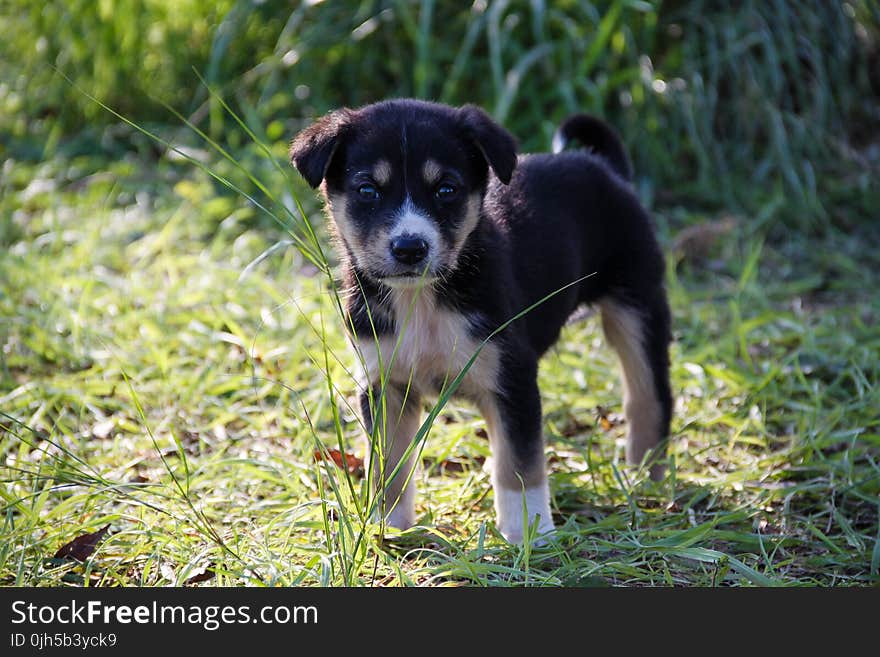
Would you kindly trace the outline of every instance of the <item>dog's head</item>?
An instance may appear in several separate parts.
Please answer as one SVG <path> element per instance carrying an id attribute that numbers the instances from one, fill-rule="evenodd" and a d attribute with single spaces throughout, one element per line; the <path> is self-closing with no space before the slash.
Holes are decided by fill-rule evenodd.
<path id="1" fill-rule="evenodd" d="M 394 287 L 416 286 L 455 269 L 464 243 L 478 223 L 490 169 L 502 183 L 508 184 L 516 164 L 516 142 L 481 109 L 470 105 L 458 108 L 414 100 L 393 100 L 370 105 L 357 110 L 343 109 L 331 112 L 300 133 L 291 144 L 290 159 L 312 188 L 321 186 L 340 239 L 353 263 L 363 275 Z"/>

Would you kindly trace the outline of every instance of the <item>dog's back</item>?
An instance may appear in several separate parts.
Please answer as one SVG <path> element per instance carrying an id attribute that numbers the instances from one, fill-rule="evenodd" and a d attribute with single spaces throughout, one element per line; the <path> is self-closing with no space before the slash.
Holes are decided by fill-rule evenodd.
<path id="1" fill-rule="evenodd" d="M 594 303 L 606 297 L 636 304 L 661 294 L 665 268 L 662 252 L 656 240 L 651 219 L 642 207 L 625 176 L 631 170 L 618 140 L 606 137 L 606 143 L 612 144 L 610 151 L 569 150 L 553 154 L 533 154 L 521 156 L 509 186 L 495 179 L 490 181 L 484 206 L 489 217 L 506 233 L 512 260 L 516 263 L 513 272 L 521 297 L 521 307 L 525 308 L 553 294 L 541 304 L 541 310 L 524 318 L 534 347 L 540 355 L 556 341 L 560 327 L 578 305 Z"/>

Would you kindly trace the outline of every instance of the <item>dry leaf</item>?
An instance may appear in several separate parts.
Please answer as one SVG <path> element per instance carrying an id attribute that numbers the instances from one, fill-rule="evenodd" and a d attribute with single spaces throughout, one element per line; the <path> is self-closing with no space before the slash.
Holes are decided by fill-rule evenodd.
<path id="1" fill-rule="evenodd" d="M 339 450 L 334 448 L 324 451 L 315 449 L 314 456 L 315 461 L 330 460 L 338 467 L 347 469 L 350 474 L 359 475 L 363 475 L 364 464 L 364 460 L 349 453 L 343 453 Z"/>
<path id="2" fill-rule="evenodd" d="M 110 524 L 107 524 L 96 532 L 79 536 L 61 547 L 54 555 L 53 559 L 62 559 L 71 558 L 81 562 L 86 560 L 95 550 L 98 544 L 105 536 L 110 528 Z"/>
<path id="3" fill-rule="evenodd" d="M 606 408 L 602 406 L 597 406 L 595 411 L 599 427 L 604 431 L 608 431 L 621 424 L 621 418 L 617 414 L 613 414 Z"/>
<path id="4" fill-rule="evenodd" d="M 202 571 L 190 577 L 184 582 L 184 586 L 192 585 L 201 582 L 207 581 L 215 577 L 214 566 L 213 562 Z"/>
<path id="5" fill-rule="evenodd" d="M 584 433 L 592 429 L 593 425 L 587 422 L 572 417 L 560 431 L 561 435 L 567 438 L 571 438 Z"/>
<path id="6" fill-rule="evenodd" d="M 730 215 L 718 220 L 705 222 L 691 226 L 681 231 L 674 240 L 673 250 L 681 255 L 683 259 L 692 261 L 701 260 L 707 258 L 716 244 L 724 237 L 733 231 L 737 224 L 737 219 Z"/>
<path id="7" fill-rule="evenodd" d="M 436 464 L 442 474 L 450 474 L 461 473 L 482 466 L 485 461 L 485 457 L 481 456 L 476 456 L 462 460 L 456 459 L 446 459 L 438 463 L 430 459 L 424 459 L 423 462 L 426 467 Z"/>

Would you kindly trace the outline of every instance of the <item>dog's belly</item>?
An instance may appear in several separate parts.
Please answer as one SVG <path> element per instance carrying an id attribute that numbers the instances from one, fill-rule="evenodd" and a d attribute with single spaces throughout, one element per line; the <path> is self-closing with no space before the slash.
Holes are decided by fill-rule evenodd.
<path id="1" fill-rule="evenodd" d="M 421 395 L 430 396 L 441 394 L 455 386 L 454 393 L 477 401 L 496 388 L 499 360 L 498 346 L 472 337 L 470 329 L 471 323 L 466 316 L 437 306 L 429 293 L 418 295 L 399 293 L 393 300 L 397 329 L 395 333 L 379 336 L 377 340 L 359 339 L 357 344 L 367 380 L 374 385 L 384 378 L 397 385 L 412 389 Z"/>

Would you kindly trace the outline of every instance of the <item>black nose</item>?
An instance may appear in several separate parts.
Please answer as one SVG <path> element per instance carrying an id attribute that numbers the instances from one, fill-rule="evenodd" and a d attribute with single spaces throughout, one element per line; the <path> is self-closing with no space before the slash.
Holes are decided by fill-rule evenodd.
<path id="1" fill-rule="evenodd" d="M 390 247 L 392 254 L 397 261 L 403 264 L 410 265 L 414 265 L 422 261 L 428 255 L 428 243 L 423 239 L 418 237 L 408 236 L 403 236 L 392 239 Z"/>

